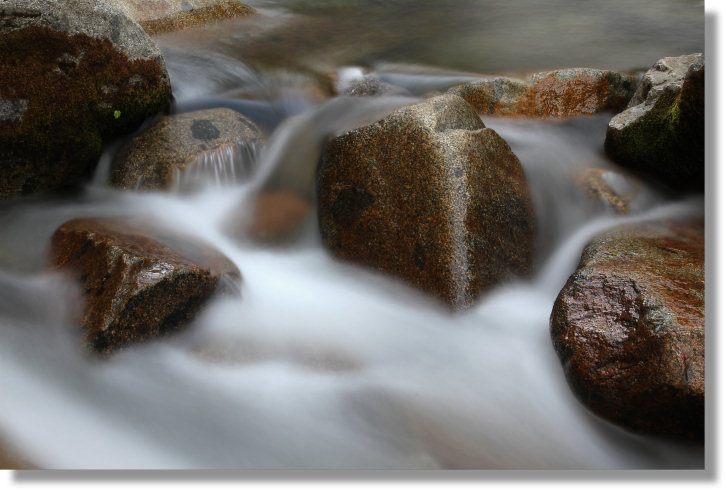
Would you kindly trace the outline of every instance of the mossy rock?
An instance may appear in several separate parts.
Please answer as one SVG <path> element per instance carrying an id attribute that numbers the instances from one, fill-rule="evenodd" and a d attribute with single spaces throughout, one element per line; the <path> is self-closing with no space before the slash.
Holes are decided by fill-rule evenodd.
<path id="1" fill-rule="evenodd" d="M 617 163 L 676 190 L 685 191 L 696 191 L 704 189 L 704 57 L 700 53 L 685 56 L 661 59 L 647 72 L 626 110 L 615 116 L 609 123 L 605 144 L 606 153 Z"/>
<path id="2" fill-rule="evenodd" d="M 106 7 L 100 8 L 84 20 L 85 11 L 71 9 L 90 3 L 81 1 L 58 5 L 51 2 L 17 2 L 7 2 L 15 6 L 0 25 L 0 197 L 12 197 L 60 187 L 73 182 L 91 171 L 102 151 L 104 142 L 130 132 L 169 104 L 171 91 L 167 72 L 157 48 L 143 45 L 152 42 L 135 23 Z M 98 28 L 105 18 L 107 30 Z M 130 29 L 132 34 L 122 34 L 119 30 Z M 30 4 L 24 11 L 16 5 Z"/>

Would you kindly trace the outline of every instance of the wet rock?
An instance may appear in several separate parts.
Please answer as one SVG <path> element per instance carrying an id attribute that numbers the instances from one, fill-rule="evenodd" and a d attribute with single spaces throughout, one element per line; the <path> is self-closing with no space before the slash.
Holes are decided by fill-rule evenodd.
<path id="1" fill-rule="evenodd" d="M 371 267 L 401 278 L 459 310 L 469 307 L 483 291 L 504 280 L 530 272 L 534 246 L 534 211 L 528 187 L 519 161 L 502 138 L 485 126 L 472 108 L 462 98 L 452 95 L 442 95 L 398 110 L 374 124 L 356 129 L 332 140 L 324 150 L 317 177 L 319 226 L 324 243 L 338 258 Z"/>
<path id="2" fill-rule="evenodd" d="M 276 190 L 274 191 L 263 191 L 253 196 L 245 198 L 239 207 L 228 214 L 224 221 L 223 228 L 229 236 L 241 241 L 251 240 L 271 244 L 285 244 L 294 240 L 309 221 L 312 215 L 312 203 L 294 191 L 288 191 Z"/>
<path id="3" fill-rule="evenodd" d="M 344 95 L 359 96 L 370 96 L 393 95 L 404 95 L 411 96 L 412 94 L 404 88 L 387 83 L 374 76 L 368 75 L 352 80 L 344 91 Z"/>
<path id="4" fill-rule="evenodd" d="M 586 168 L 579 172 L 575 178 L 577 185 L 585 191 L 590 196 L 594 199 L 602 203 L 608 208 L 618 214 L 628 214 L 630 210 L 630 206 L 632 202 L 639 194 L 642 189 L 642 183 L 637 179 L 625 175 L 620 172 L 599 168 Z"/>
<path id="5" fill-rule="evenodd" d="M 689 222 L 659 221 L 619 228 L 594 240 L 586 247 L 578 267 L 558 296 L 551 315 L 551 335 L 570 386 L 582 403 L 603 418 L 633 431 L 661 436 L 702 440 L 704 425 L 705 326 L 704 313 L 704 219 Z"/>
<path id="6" fill-rule="evenodd" d="M 615 161 L 632 170 L 653 178 L 676 190 L 703 190 L 704 184 L 704 58 L 701 53 L 661 59 L 646 73 L 635 94 L 625 110 L 614 117 L 609 123 L 605 143 L 605 151 Z"/>
<path id="7" fill-rule="evenodd" d="M 111 175 L 111 185 L 123 189 L 169 189 L 181 172 L 202 162 L 205 157 L 211 155 L 224 159 L 223 153 L 228 153 L 227 161 L 220 161 L 218 165 L 235 165 L 235 159 L 244 164 L 244 145 L 254 144 L 263 137 L 260 129 L 250 120 L 232 109 L 219 108 L 166 116 L 154 125 L 130 141 L 118 154 Z M 237 176 L 244 176 L 252 170 L 243 167 L 234 169 Z"/>
<path id="8" fill-rule="evenodd" d="M 255 14 L 255 10 L 250 6 L 234 0 L 161 0 L 150 2 L 146 0 L 103 0 L 120 10 L 140 24 L 147 33 L 154 35 L 198 26 L 217 21 Z"/>
<path id="9" fill-rule="evenodd" d="M 0 7 L 0 197 L 17 196 L 63 186 L 90 172 L 101 153 L 103 143 L 135 129 L 144 121 L 167 106 L 171 97 L 169 79 L 160 50 L 136 23 L 106 4 L 89 0 L 58 2 L 46 0 L 6 0 Z"/>
<path id="10" fill-rule="evenodd" d="M 520 80 L 504 77 L 463 84 L 452 88 L 448 92 L 461 96 L 481 114 L 504 116 L 548 117 L 563 117 L 622 110 L 635 92 L 635 77 L 611 71 L 589 68 L 572 68 L 534 74 L 526 80 Z"/>
<path id="11" fill-rule="evenodd" d="M 52 237 L 49 252 L 50 265 L 78 279 L 84 288 L 86 301 L 81 323 L 88 331 L 86 339 L 90 349 L 102 354 L 107 354 L 133 343 L 165 335 L 183 328 L 215 293 L 238 294 L 239 270 L 228 259 L 207 244 L 163 228 L 154 223 L 122 218 L 80 218 L 63 223 Z"/>

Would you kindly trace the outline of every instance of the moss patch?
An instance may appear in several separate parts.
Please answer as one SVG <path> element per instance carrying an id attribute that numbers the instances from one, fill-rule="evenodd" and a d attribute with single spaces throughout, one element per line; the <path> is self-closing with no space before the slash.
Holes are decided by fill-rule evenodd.
<path id="1" fill-rule="evenodd" d="M 3 35 L 0 39 L 0 98 L 9 102 L 28 101 L 21 116 L 0 127 L 0 196 L 25 194 L 40 189 L 50 189 L 72 181 L 87 172 L 101 153 L 103 141 L 133 130 L 144 120 L 156 113 L 167 104 L 171 96 L 171 90 L 165 75 L 157 63 L 150 60 L 130 60 L 108 40 L 97 39 L 81 34 L 71 36 L 45 27 L 35 26 Z"/>

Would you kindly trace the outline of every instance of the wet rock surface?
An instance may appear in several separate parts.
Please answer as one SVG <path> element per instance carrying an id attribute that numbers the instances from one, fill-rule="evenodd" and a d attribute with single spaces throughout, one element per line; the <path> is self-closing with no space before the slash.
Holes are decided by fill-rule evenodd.
<path id="1" fill-rule="evenodd" d="M 702 190 L 704 185 L 704 90 L 705 64 L 703 54 L 695 54 L 661 59 L 646 73 L 635 94 L 625 110 L 614 117 L 609 123 L 605 143 L 605 151 L 617 163 L 679 190 Z"/>
<path id="2" fill-rule="evenodd" d="M 404 279 L 413 285 L 438 297 L 454 309 L 460 310 L 468 307 L 488 288 L 506 279 L 529 272 L 532 265 L 535 230 L 533 206 L 521 165 L 504 140 L 492 130 L 485 127 L 476 113 L 462 98 L 452 95 L 443 95 L 396 111 L 376 123 L 349 132 L 331 141 L 325 148 L 318 171 L 318 213 L 321 235 L 326 246 L 340 259 L 368 266 Z"/>
<path id="3" fill-rule="evenodd" d="M 121 11 L 140 24 L 147 33 L 154 35 L 199 26 L 212 22 L 242 16 L 252 15 L 256 12 L 252 7 L 234 0 L 161 0 L 150 2 L 146 0 L 104 0 Z"/>
<path id="4" fill-rule="evenodd" d="M 118 11 L 105 4 L 88 0 L 53 2 L 45 0 L 8 0 L 1 3 L 0 22 L 0 197 L 18 196 L 60 187 L 73 182 L 90 172 L 101 153 L 103 143 L 134 130 L 145 120 L 166 107 L 171 99 L 171 88 L 161 52 L 137 24 Z"/>
<path id="5" fill-rule="evenodd" d="M 344 90 L 344 95 L 357 96 L 371 96 L 394 95 L 402 95 L 411 96 L 412 94 L 407 89 L 385 82 L 374 76 L 367 75 L 362 77 L 352 80 Z"/>
<path id="6" fill-rule="evenodd" d="M 611 71 L 591 68 L 569 68 L 547 72 L 538 73 L 525 80 L 503 77 L 477 82 L 471 82 L 451 88 L 448 92 L 461 96 L 481 114 L 504 116 L 549 117 L 564 117 L 622 110 L 634 93 L 636 80 L 633 76 Z"/>
<path id="7" fill-rule="evenodd" d="M 587 168 L 575 174 L 575 183 L 590 196 L 618 214 L 628 214 L 632 203 L 642 191 L 642 183 L 637 179 L 617 171 L 600 168 Z"/>
<path id="8" fill-rule="evenodd" d="M 232 109 L 219 108 L 166 116 L 151 127 L 131 140 L 118 154 L 111 175 L 111 185 L 123 189 L 139 189 L 143 190 L 168 189 L 172 186 L 176 172 L 183 172 L 190 166 L 196 164 L 206 155 L 228 151 L 230 160 L 235 158 L 236 145 L 256 144 L 263 136 L 259 128 L 250 120 Z M 235 172 L 241 177 L 251 169 L 239 168 Z M 236 155 L 240 158 L 244 155 Z"/>
<path id="9" fill-rule="evenodd" d="M 238 286 L 241 276 L 236 266 L 214 248 L 197 240 L 163 228 L 149 221 L 123 218 L 78 218 L 62 224 L 52 237 L 49 252 L 49 261 L 52 267 L 65 272 L 80 281 L 84 291 L 86 301 L 81 323 L 88 331 L 86 339 L 90 349 L 101 354 L 108 354 L 130 344 L 165 335 L 183 328 L 214 294 L 238 294 Z"/>
<path id="10" fill-rule="evenodd" d="M 688 221 L 660 221 L 622 227 L 596 238 L 586 247 L 578 267 L 558 296 L 551 315 L 551 336 L 571 388 L 584 405 L 603 418 L 633 431 L 654 435 L 703 441 L 704 434 L 705 349 L 704 288 L 704 219 Z"/>

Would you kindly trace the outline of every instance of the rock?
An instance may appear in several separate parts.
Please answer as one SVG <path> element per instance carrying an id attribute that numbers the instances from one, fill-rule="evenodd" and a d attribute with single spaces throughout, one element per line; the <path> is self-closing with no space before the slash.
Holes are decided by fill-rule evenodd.
<path id="1" fill-rule="evenodd" d="M 485 127 L 476 113 L 462 98 L 452 95 L 443 95 L 398 110 L 376 123 L 353 130 L 334 139 L 324 149 L 317 177 L 319 227 L 324 243 L 340 259 L 368 266 L 404 279 L 411 284 L 438 297 L 455 310 L 468 308 L 483 291 L 506 279 L 531 271 L 535 237 L 534 209 L 521 165 L 504 140 L 494 131 Z"/>
<path id="2" fill-rule="evenodd" d="M 311 203 L 294 192 L 288 191 L 268 191 L 255 195 L 253 215 L 248 231 L 249 236 L 258 240 L 265 240 L 280 239 L 293 234 L 298 231 L 309 215 L 311 208 Z"/>
<path id="3" fill-rule="evenodd" d="M 551 315 L 551 336 L 570 386 L 584 405 L 603 418 L 628 429 L 641 433 L 702 441 L 704 426 L 705 325 L 704 312 L 704 219 L 691 222 L 660 221 L 621 227 L 594 240 L 586 247 L 578 267 L 558 296 Z"/>
<path id="4" fill-rule="evenodd" d="M 634 96 L 625 110 L 613 117 L 608 126 L 605 144 L 606 153 L 616 162 L 632 170 L 655 179 L 676 190 L 689 191 L 701 191 L 704 187 L 704 58 L 701 53 L 661 59 L 646 73 Z"/>
<path id="5" fill-rule="evenodd" d="M 69 0 L 62 2 L 46 0 L 5 0 L 0 5 L 0 197 L 10 197 L 61 187 L 90 172 L 101 153 L 103 143 L 134 130 L 144 121 L 166 107 L 172 97 L 169 79 L 160 50 L 134 21 L 104 3 L 88 0 Z"/>
<path id="6" fill-rule="evenodd" d="M 49 255 L 51 265 L 79 280 L 84 288 L 86 301 L 81 323 L 88 331 L 86 339 L 90 349 L 102 354 L 108 354 L 130 344 L 165 335 L 184 327 L 214 293 L 237 294 L 241 275 L 235 265 L 213 248 L 192 238 L 167 230 L 153 223 L 123 218 L 79 218 L 67 222 L 60 226 L 51 239 Z"/>
<path id="7" fill-rule="evenodd" d="M 243 160 L 244 145 L 254 145 L 262 136 L 260 129 L 250 120 L 234 110 L 223 108 L 218 108 L 162 117 L 160 121 L 130 141 L 117 155 L 111 175 L 111 185 L 123 189 L 141 189 L 146 190 L 171 188 L 176 174 L 203 162 L 205 156 L 219 156 L 219 165 L 249 164 Z M 234 170 L 239 177 L 252 170 L 243 166 Z M 224 152 L 229 153 L 225 161 L 223 157 Z"/>
<path id="8" fill-rule="evenodd" d="M 613 211 L 618 214 L 628 214 L 630 210 L 630 205 L 640 192 L 642 188 L 642 183 L 638 180 L 625 175 L 619 172 L 600 168 L 585 168 L 577 174 L 575 178 L 576 182 L 587 194 Z"/>
<path id="9" fill-rule="evenodd" d="M 255 10 L 251 7 L 235 0 L 163 0 L 151 2 L 147 0 L 103 0 L 115 7 L 140 24 L 148 34 L 153 35 L 199 26 L 216 21 L 255 14 Z"/>
<path id="10" fill-rule="evenodd" d="M 250 240 L 267 244 L 286 244 L 297 238 L 312 216 L 312 203 L 294 191 L 282 190 L 269 191 L 261 191 L 257 194 L 252 196 L 245 196 L 240 205 L 231 211 L 223 221 L 222 227 L 227 235 L 239 241 L 246 241 Z"/>
<path id="11" fill-rule="evenodd" d="M 370 96 L 393 95 L 400 95 L 413 96 L 407 89 L 387 83 L 374 76 L 368 75 L 352 80 L 344 91 L 344 95 L 357 96 Z"/>
<path id="12" fill-rule="evenodd" d="M 527 80 L 499 77 L 478 82 L 471 82 L 451 88 L 448 92 L 461 96 L 481 114 L 504 116 L 548 117 L 563 117 L 622 110 L 633 94 L 635 87 L 635 77 L 611 71 L 589 68 L 571 68 L 534 74 Z"/>

